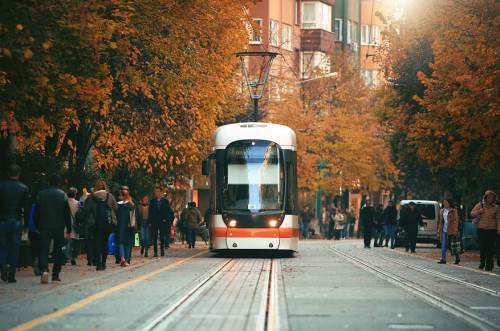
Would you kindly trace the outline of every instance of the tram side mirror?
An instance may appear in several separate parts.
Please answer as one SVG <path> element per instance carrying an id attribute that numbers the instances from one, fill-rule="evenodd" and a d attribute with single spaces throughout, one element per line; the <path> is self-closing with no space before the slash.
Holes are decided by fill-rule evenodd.
<path id="1" fill-rule="evenodd" d="M 210 168 L 209 164 L 209 160 L 203 160 L 202 163 L 202 175 L 207 176 L 209 176 L 210 171 L 209 170 Z"/>

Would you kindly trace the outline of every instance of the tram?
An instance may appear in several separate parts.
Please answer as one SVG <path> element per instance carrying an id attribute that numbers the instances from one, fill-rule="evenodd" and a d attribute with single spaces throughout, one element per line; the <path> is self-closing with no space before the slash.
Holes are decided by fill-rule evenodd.
<path id="1" fill-rule="evenodd" d="M 296 159 L 296 136 L 292 129 L 283 125 L 255 122 L 225 125 L 218 128 L 213 137 L 212 155 L 203 163 L 203 174 L 209 176 L 211 188 L 210 206 L 212 211 L 209 224 L 210 236 L 210 247 L 211 251 L 232 250 L 279 250 L 291 252 L 298 250 L 299 231 Z"/>

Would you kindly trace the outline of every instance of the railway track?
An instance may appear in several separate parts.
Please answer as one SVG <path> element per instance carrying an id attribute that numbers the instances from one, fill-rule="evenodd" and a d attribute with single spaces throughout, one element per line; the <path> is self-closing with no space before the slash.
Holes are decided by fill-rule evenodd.
<path id="1" fill-rule="evenodd" d="M 225 261 L 215 268 L 210 271 L 193 287 L 173 304 L 160 314 L 156 316 L 146 324 L 142 331 L 161 330 L 167 330 L 169 325 L 178 321 L 180 315 L 184 309 L 188 309 L 198 299 L 210 291 L 222 278 L 225 272 L 229 271 L 238 263 L 245 263 L 238 259 L 231 258 Z M 260 300 L 257 317 L 254 331 L 274 331 L 279 330 L 279 321 L 277 291 L 277 259 L 265 259 L 265 266 L 261 271 L 259 277 L 263 282 L 261 287 Z"/>
<path id="2" fill-rule="evenodd" d="M 385 256 L 380 254 L 378 256 L 385 260 L 389 261 L 410 269 L 417 271 L 423 272 L 430 275 L 460 284 L 479 291 L 485 293 L 489 294 L 496 297 L 500 297 L 500 291 L 499 291 L 478 285 L 440 272 L 427 268 L 420 266 L 413 265 L 409 263 L 393 258 Z"/>
<path id="3" fill-rule="evenodd" d="M 442 296 L 439 296 L 421 286 L 417 285 L 410 281 L 394 273 L 385 270 L 371 263 L 365 261 L 353 255 L 330 246 L 330 251 L 342 257 L 346 260 L 379 277 L 423 299 L 427 302 L 441 309 L 446 311 L 476 327 L 481 330 L 487 331 L 494 330 L 500 330 L 500 326 L 487 320 L 483 317 L 470 311 L 468 308 L 458 304 Z M 416 271 L 423 272 L 471 287 L 479 291 L 485 292 L 491 295 L 497 295 L 496 291 L 489 289 L 461 280 L 457 278 L 432 271 L 426 268 L 422 268 L 413 266 Z M 408 268 L 408 263 L 397 261 L 388 260 Z"/>

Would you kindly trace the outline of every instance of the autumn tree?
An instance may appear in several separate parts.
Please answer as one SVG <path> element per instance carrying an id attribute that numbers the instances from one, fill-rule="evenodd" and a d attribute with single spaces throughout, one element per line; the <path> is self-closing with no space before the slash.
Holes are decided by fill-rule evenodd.
<path id="1" fill-rule="evenodd" d="M 429 187 L 438 196 L 449 190 L 457 199 L 477 200 L 485 188 L 498 188 L 500 184 L 498 173 L 500 122 L 498 106 L 499 84 L 498 73 L 499 29 L 499 16 L 500 6 L 497 1 L 483 0 L 471 3 L 455 0 L 418 2 L 418 8 L 402 20 L 390 36 L 389 54 L 387 63 L 395 93 L 393 100 L 394 108 L 386 119 L 391 118 L 394 131 L 392 138 L 393 156 L 398 159 L 397 166 L 403 166 L 403 176 L 416 191 L 431 193 Z"/>
<path id="2" fill-rule="evenodd" d="M 330 193 L 339 193 L 339 189 L 353 189 L 376 190 L 390 187 L 398 173 L 391 161 L 388 147 L 384 140 L 374 111 L 371 93 L 360 77 L 358 72 L 351 67 L 347 58 L 340 56 L 334 60 L 332 71 L 338 72 L 337 76 L 315 79 L 303 83 L 297 93 L 286 98 L 284 102 L 276 103 L 273 109 L 273 121 L 287 125 L 294 129 L 298 138 L 299 185 L 302 190 L 320 190 Z"/>
<path id="3" fill-rule="evenodd" d="M 234 83 L 237 63 L 233 53 L 245 44 L 243 1 L 215 0 L 201 2 L 164 0 L 128 1 L 89 1 L 70 3 L 58 0 L 26 2 L 3 2 L 0 6 L 0 73 L 4 84 L 0 85 L 1 113 L 13 111 L 22 125 L 20 151 L 25 154 L 34 151 L 63 162 L 73 176 L 81 175 L 90 157 L 101 170 L 122 167 L 130 169 L 144 169 L 149 173 L 188 173 L 193 171 L 193 166 L 207 149 L 211 134 L 217 122 L 238 112 L 230 108 L 234 103 L 238 85 Z"/>

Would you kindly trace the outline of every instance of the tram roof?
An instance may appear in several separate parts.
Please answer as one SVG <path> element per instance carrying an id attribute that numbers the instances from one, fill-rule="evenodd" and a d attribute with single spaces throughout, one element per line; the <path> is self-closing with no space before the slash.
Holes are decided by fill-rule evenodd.
<path id="1" fill-rule="evenodd" d="M 214 134 L 213 138 L 214 142 L 214 149 L 223 149 L 233 142 L 241 140 L 247 140 L 254 139 L 271 141 L 277 143 L 281 148 L 286 149 L 296 150 L 296 136 L 293 130 L 286 126 L 277 124 L 258 122 L 245 122 L 226 125 L 219 127 Z"/>

